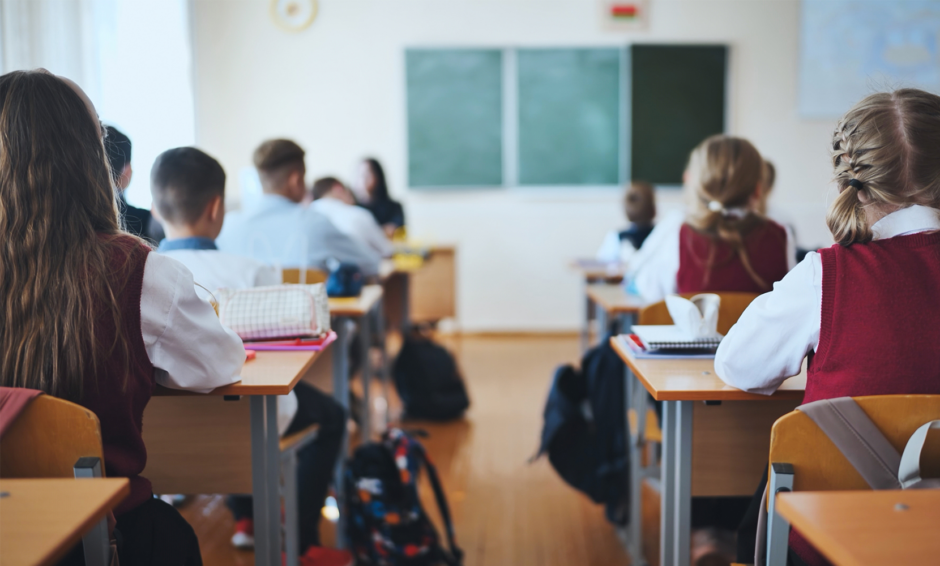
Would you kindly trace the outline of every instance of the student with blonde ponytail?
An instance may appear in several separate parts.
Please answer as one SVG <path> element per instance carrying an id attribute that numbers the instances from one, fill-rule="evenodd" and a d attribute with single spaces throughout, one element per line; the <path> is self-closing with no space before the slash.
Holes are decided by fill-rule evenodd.
<path id="1" fill-rule="evenodd" d="M 771 394 L 787 378 L 799 373 L 805 357 L 809 359 L 804 403 L 837 397 L 895 394 L 940 394 L 940 226 L 940 97 L 920 90 L 908 89 L 868 96 L 848 112 L 837 125 L 830 146 L 839 196 L 832 202 L 826 220 L 837 244 L 816 253 L 812 252 L 769 293 L 758 298 L 748 308 L 720 345 L 715 362 L 717 374 L 728 384 L 754 393 Z M 791 549 L 803 563 L 815 566 L 828 563 L 793 530 L 790 541 Z"/>
<path id="2" fill-rule="evenodd" d="M 672 293 L 704 292 L 712 291 L 764 293 L 770 290 L 773 283 L 781 279 L 795 263 L 795 251 L 786 229 L 757 213 L 763 204 L 764 161 L 751 143 L 742 138 L 718 135 L 705 140 L 692 151 L 684 177 L 688 212 L 676 236 L 670 235 L 670 242 L 632 275 L 632 286 L 646 302 L 657 302 Z M 676 227 L 667 221 L 663 224 L 676 233 Z"/>

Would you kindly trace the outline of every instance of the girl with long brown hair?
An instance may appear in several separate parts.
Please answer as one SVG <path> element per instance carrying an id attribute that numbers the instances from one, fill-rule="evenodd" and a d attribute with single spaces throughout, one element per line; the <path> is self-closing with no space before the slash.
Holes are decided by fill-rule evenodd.
<path id="1" fill-rule="evenodd" d="M 651 243 L 659 242 L 655 255 L 642 249 L 630 277 L 632 289 L 647 302 L 656 302 L 673 293 L 712 292 L 739 292 L 762 293 L 769 291 L 773 283 L 781 279 L 795 263 L 795 248 L 786 229 L 761 215 L 764 160 L 751 143 L 742 138 L 718 135 L 706 139 L 692 151 L 684 176 L 685 194 L 689 211 L 680 222 L 669 216 L 648 236 Z"/>
<path id="2" fill-rule="evenodd" d="M 116 197 L 105 155 L 102 130 L 93 105 L 76 84 L 43 71 L 15 72 L 0 76 L 0 385 L 35 389 L 79 403 L 95 412 L 100 420 L 107 476 L 131 479 L 131 493 L 115 511 L 123 542 L 120 559 L 123 564 L 200 564 L 196 535 L 174 509 L 153 498 L 149 481 L 139 475 L 147 463 L 141 432 L 143 411 L 156 385 L 204 392 L 235 381 L 246 354 L 238 337 L 222 327 L 209 304 L 196 297 L 191 273 L 176 261 L 153 253 L 141 240 L 120 230 Z"/>

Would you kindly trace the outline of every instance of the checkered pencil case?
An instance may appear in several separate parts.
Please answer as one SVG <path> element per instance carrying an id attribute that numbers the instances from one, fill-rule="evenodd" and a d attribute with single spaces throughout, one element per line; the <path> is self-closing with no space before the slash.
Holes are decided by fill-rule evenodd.
<path id="1" fill-rule="evenodd" d="M 267 286 L 242 289 L 219 289 L 219 314 L 222 324 L 230 328 L 244 340 L 302 337 L 320 337 L 330 332 L 330 318 L 328 300 L 324 283 L 306 285 L 285 285 Z"/>

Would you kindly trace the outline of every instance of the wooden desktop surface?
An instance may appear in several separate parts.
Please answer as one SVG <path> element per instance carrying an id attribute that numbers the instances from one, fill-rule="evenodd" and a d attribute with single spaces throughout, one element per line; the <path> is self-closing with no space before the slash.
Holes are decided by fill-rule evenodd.
<path id="1" fill-rule="evenodd" d="M 611 283 L 620 282 L 623 278 L 623 268 L 620 264 L 603 262 L 591 259 L 577 259 L 570 262 L 570 267 L 575 270 L 580 272 L 583 278 L 589 281 L 596 281 L 603 280 Z"/>
<path id="2" fill-rule="evenodd" d="M 628 295 L 619 284 L 612 284 L 602 283 L 600 284 L 592 284 L 587 287 L 587 295 L 593 302 L 601 307 L 610 315 L 636 313 L 644 306 L 639 297 Z"/>
<path id="3" fill-rule="evenodd" d="M 894 491 L 796 492 L 779 494 L 777 501 L 779 512 L 819 550 L 838 566 L 868 566 L 892 564 L 935 564 L 940 562 L 940 490 L 906 490 Z M 898 504 L 906 506 L 904 510 L 896 508 Z"/>
<path id="4" fill-rule="evenodd" d="M 130 493 L 129 482 L 127 478 L 105 478 L 97 479 L 0 479 L 0 491 L 4 495 L 0 499 L 0 562 L 4 566 L 32 566 L 55 564 L 96 523 Z"/>
<path id="5" fill-rule="evenodd" d="M 611 345 L 655 399 L 659 401 L 713 400 L 718 401 L 753 400 L 794 400 L 799 401 L 803 398 L 806 381 L 805 366 L 799 375 L 787 379 L 775 393 L 769 396 L 749 393 L 725 384 L 715 372 L 714 360 L 708 359 L 664 360 L 636 359 L 622 336 L 611 337 Z"/>
<path id="6" fill-rule="evenodd" d="M 254 360 L 246 361 L 240 373 L 241 381 L 212 390 L 208 395 L 218 396 L 225 395 L 285 395 L 289 393 L 319 357 L 323 355 L 324 351 L 258 351 Z M 197 393 L 166 388 L 157 385 L 154 396 L 179 396 L 202 395 Z"/>
<path id="7" fill-rule="evenodd" d="M 338 298 L 329 298 L 329 307 L 331 315 L 348 316 L 352 316 L 357 317 L 366 315 L 382 297 L 383 290 L 381 285 L 364 285 L 360 297 Z"/>

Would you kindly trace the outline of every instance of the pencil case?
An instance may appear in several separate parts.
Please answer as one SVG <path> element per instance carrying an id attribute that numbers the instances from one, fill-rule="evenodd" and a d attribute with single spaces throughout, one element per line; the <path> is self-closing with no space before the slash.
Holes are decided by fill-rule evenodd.
<path id="1" fill-rule="evenodd" d="M 307 285 L 283 285 L 256 287 L 244 289 L 220 289 L 218 293 L 220 321 L 246 341 L 277 338 L 320 337 L 327 335 L 331 331 L 328 299 L 324 283 Z"/>

